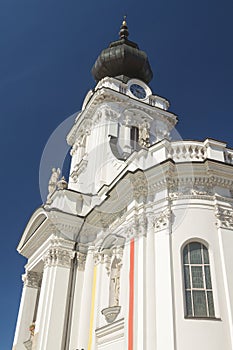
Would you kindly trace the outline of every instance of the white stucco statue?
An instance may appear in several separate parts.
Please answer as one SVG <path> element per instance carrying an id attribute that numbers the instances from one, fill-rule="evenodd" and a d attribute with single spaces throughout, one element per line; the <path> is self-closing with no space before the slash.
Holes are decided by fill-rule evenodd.
<path id="1" fill-rule="evenodd" d="M 149 139 L 150 135 L 149 134 L 149 127 L 147 123 L 143 123 L 139 128 L 139 144 L 142 146 L 148 147 L 150 146 Z"/>
<path id="2" fill-rule="evenodd" d="M 51 196 L 51 194 L 55 191 L 59 178 L 61 172 L 60 168 L 52 168 L 52 173 L 49 181 L 48 188 L 48 196 L 47 198 Z"/>

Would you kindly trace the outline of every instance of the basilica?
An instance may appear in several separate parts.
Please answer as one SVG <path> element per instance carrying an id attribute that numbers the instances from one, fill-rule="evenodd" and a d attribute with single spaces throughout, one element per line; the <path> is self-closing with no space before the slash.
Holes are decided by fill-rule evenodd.
<path id="1" fill-rule="evenodd" d="M 233 350 L 233 257 L 232 253 L 233 241 L 233 151 L 224 143 L 213 139 L 186 141 L 172 137 L 178 117 L 169 111 L 169 101 L 165 98 L 154 94 L 149 85 L 153 75 L 147 55 L 133 42 L 128 39 L 129 33 L 125 18 L 120 29 L 119 38 L 100 53 L 92 69 L 96 85 L 87 94 L 67 138 L 71 156 L 69 178 L 65 179 L 60 169 L 53 168 L 48 187 L 47 201 L 33 213 L 25 229 L 17 249 L 27 260 L 23 282 L 22 294 L 12 350 L 197 350 Z"/>

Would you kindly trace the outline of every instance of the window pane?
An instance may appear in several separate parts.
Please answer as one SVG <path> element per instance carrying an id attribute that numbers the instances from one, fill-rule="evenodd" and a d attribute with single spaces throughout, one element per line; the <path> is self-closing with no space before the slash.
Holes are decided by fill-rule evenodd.
<path id="1" fill-rule="evenodd" d="M 204 288 L 203 279 L 203 274 L 202 267 L 197 266 L 193 266 L 191 267 L 192 281 L 192 287 L 195 288 Z"/>
<path id="2" fill-rule="evenodd" d="M 192 305 L 191 296 L 191 292 L 186 292 L 186 316 L 192 316 Z"/>
<path id="3" fill-rule="evenodd" d="M 206 300 L 205 291 L 193 291 L 193 298 L 194 312 L 194 316 L 200 317 L 207 316 Z"/>
<path id="4" fill-rule="evenodd" d="M 187 316 L 192 317 L 214 317 L 214 303 L 213 298 L 211 278 L 208 249 L 202 244 L 198 242 L 193 242 L 186 245 L 183 250 L 183 260 L 184 276 L 185 296 L 186 310 Z"/>
<path id="5" fill-rule="evenodd" d="M 208 291 L 207 293 L 208 305 L 209 311 L 209 315 L 210 317 L 214 317 L 215 316 L 214 305 L 213 299 L 213 295 L 211 291 Z"/>
<path id="6" fill-rule="evenodd" d="M 205 266 L 205 274 L 206 288 L 208 289 L 212 289 L 211 279 L 210 272 L 210 268 L 209 266 Z"/>
<path id="7" fill-rule="evenodd" d="M 184 266 L 184 273 L 185 285 L 185 289 L 190 289 L 191 287 L 190 283 L 190 279 L 189 266 Z"/>
<path id="8" fill-rule="evenodd" d="M 137 127 L 133 126 L 132 125 L 130 132 L 130 136 L 131 140 L 138 141 L 139 133 L 139 129 Z"/>
<path id="9" fill-rule="evenodd" d="M 201 264 L 202 262 L 201 248 L 201 244 L 199 243 L 193 243 L 189 244 L 190 248 L 190 263 L 193 264 Z"/>
<path id="10" fill-rule="evenodd" d="M 183 251 L 183 260 L 184 264 L 188 264 L 189 263 L 188 258 L 188 245 L 186 245 Z"/>
<path id="11" fill-rule="evenodd" d="M 205 264 L 209 264 L 209 256 L 207 248 L 204 246 L 203 245 L 203 250 L 204 262 Z"/>

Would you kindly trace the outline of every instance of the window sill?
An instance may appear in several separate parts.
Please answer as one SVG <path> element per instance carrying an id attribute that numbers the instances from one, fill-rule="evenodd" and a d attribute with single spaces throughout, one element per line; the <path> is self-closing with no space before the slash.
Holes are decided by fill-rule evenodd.
<path id="1" fill-rule="evenodd" d="M 197 316 L 184 316 L 184 319 L 187 320 L 199 320 L 214 321 L 222 321 L 221 318 L 214 317 L 210 317 L 204 316 L 203 317 Z"/>

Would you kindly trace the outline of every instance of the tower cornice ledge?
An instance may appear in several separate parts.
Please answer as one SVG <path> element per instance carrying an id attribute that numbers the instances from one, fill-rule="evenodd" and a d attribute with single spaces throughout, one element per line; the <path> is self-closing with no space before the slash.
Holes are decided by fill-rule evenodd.
<path id="1" fill-rule="evenodd" d="M 170 130 L 176 125 L 177 121 L 177 116 L 173 113 L 166 110 L 169 106 L 169 102 L 165 99 L 159 96 L 151 94 L 146 101 L 141 101 L 134 98 L 126 93 L 128 92 L 119 94 L 121 82 L 116 79 L 106 77 L 102 80 L 104 81 L 98 88 L 99 83 L 96 88 L 93 94 L 90 94 L 90 97 L 87 102 L 86 99 L 81 113 L 79 113 L 77 117 L 74 125 L 70 131 L 67 136 L 67 143 L 72 147 L 77 138 L 77 134 L 80 133 L 81 124 L 85 121 L 91 125 L 95 122 L 96 117 L 99 118 L 95 113 L 101 106 L 102 104 L 111 103 L 121 106 L 122 112 L 132 108 L 135 110 L 141 111 L 147 114 L 151 118 L 156 120 L 160 120 L 166 124 Z M 108 80 L 115 82 L 110 84 Z M 121 115 L 120 113 L 118 117 Z"/>

